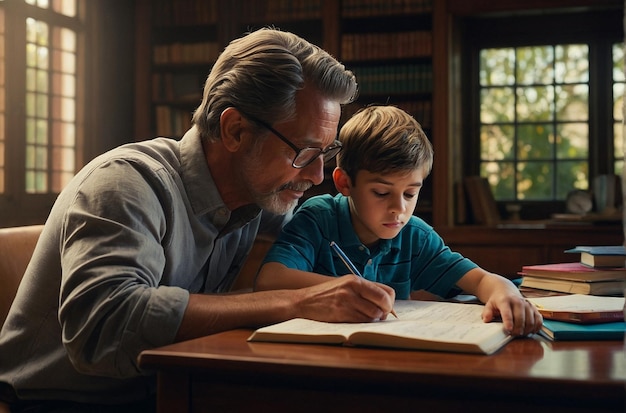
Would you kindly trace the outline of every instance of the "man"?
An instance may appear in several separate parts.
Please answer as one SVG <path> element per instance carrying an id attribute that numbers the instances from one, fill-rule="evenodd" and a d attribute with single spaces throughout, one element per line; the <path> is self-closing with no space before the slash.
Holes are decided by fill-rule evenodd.
<path id="1" fill-rule="evenodd" d="M 152 400 L 153 378 L 137 368 L 137 357 L 142 350 L 238 327 L 263 325 L 295 317 L 305 317 L 328 321 L 369 321 L 384 317 L 391 309 L 395 295 L 391 288 L 348 276 L 327 284 L 294 291 L 272 291 L 244 294 L 216 294 L 228 291 L 262 226 L 278 227 L 310 186 L 323 182 L 323 160 L 334 157 L 341 147 L 335 140 L 342 105 L 351 101 L 357 92 L 354 76 L 328 54 L 295 35 L 265 28 L 234 41 L 223 51 L 207 79 L 202 103 L 192 117 L 194 125 L 179 142 L 163 138 L 122 146 L 96 158 L 85 167 L 61 193 L 50 214 L 0 336 L 0 390 L 17 411 L 58 405 L 78 411 L 108 411 L 101 404 L 118 404 L 114 411 L 142 411 L 142 400 Z"/>

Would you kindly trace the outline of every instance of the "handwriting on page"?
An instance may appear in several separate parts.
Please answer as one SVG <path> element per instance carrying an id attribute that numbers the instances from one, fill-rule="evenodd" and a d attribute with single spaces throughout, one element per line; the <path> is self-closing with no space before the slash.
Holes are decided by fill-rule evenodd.
<path id="1" fill-rule="evenodd" d="M 397 300 L 394 307 L 399 317 L 404 320 L 432 320 L 440 322 L 447 321 L 461 323 L 482 323 L 482 312 L 484 308 L 482 305 L 467 304 L 447 303 L 424 301 Z"/>
<path id="2" fill-rule="evenodd" d="M 436 322 L 435 320 L 425 321 L 414 320 L 410 321 L 405 321 L 402 319 L 382 323 L 372 324 L 360 328 L 361 332 L 365 331 L 381 333 L 402 337 L 417 338 L 425 340 L 450 341 L 461 341 L 478 342 L 485 337 L 493 332 L 502 331 L 502 325 L 499 323 L 483 323 L 482 321 L 471 323 L 465 323 L 456 321 L 451 323 L 441 322 Z"/>

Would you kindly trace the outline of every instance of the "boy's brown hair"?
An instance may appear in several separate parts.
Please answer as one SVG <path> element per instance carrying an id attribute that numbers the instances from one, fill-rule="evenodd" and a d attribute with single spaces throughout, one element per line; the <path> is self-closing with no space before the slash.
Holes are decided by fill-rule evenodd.
<path id="1" fill-rule="evenodd" d="M 365 170 L 371 173 L 389 174 L 423 168 L 426 174 L 430 173 L 432 167 L 434 152 L 431 144 L 419 123 L 410 115 L 404 111 L 394 106 L 385 106 L 373 105 L 361 109 L 346 122 L 339 132 L 339 139 L 344 146 L 337 158 L 337 166 L 343 169 L 355 186 L 357 171 Z"/>

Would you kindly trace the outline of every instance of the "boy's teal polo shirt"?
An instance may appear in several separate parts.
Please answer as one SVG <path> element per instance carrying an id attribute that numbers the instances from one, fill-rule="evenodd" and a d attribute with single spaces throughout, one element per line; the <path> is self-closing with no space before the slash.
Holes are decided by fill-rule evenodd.
<path id="1" fill-rule="evenodd" d="M 461 291 L 454 285 L 465 273 L 478 266 L 468 259 L 450 250 L 433 228 L 414 215 L 394 239 L 381 239 L 377 247 L 371 251 L 361 243 L 352 227 L 347 197 L 339 194 L 334 197 L 327 195 L 315 196 L 303 203 L 283 230 L 265 258 L 264 262 L 279 262 L 288 267 L 326 275 L 341 276 L 350 272 L 330 247 L 330 242 L 334 241 L 340 246 L 366 279 L 386 284 L 396 289 L 396 299 L 408 299 L 411 291 L 425 290 L 442 297 L 452 297 Z"/>

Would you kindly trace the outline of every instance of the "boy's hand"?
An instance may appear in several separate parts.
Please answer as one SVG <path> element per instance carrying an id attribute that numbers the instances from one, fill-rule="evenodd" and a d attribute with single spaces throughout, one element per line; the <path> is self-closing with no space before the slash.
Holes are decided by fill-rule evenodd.
<path id="1" fill-rule="evenodd" d="M 368 322 L 385 319 L 392 309 L 395 299 L 395 291 L 390 287 L 382 284 L 371 282 L 354 275 L 345 275 L 311 287 L 294 290 L 294 294 L 299 294 L 297 301 L 297 311 L 300 317 L 329 322 Z"/>
<path id="2" fill-rule="evenodd" d="M 537 333 L 541 329 L 543 318 L 535 306 L 520 295 L 516 294 L 505 294 L 501 295 L 495 294 L 485 304 L 485 308 L 483 312 L 483 321 L 488 322 L 492 321 L 498 315 L 501 319 L 505 330 L 514 336 L 526 336 L 533 333 Z"/>
<path id="3" fill-rule="evenodd" d="M 488 272 L 478 266 L 467 273 L 456 283 L 461 289 L 477 296 L 486 305 L 483 314 L 483 322 L 489 322 L 498 317 L 502 320 L 504 329 L 513 336 L 525 336 L 540 331 L 543 322 L 543 318 L 535 306 L 526 300 L 511 281 L 499 275 Z"/>

